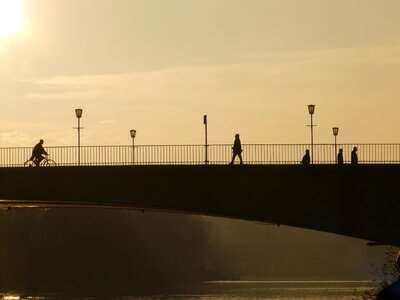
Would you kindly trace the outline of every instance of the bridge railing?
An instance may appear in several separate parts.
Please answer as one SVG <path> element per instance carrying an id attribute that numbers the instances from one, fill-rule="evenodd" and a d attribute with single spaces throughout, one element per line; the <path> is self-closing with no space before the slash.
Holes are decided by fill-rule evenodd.
<path id="1" fill-rule="evenodd" d="M 127 145 L 120 145 L 116 146 L 80 146 L 80 165 L 90 166 L 101 165 L 182 165 L 192 164 L 196 165 L 205 164 L 205 153 L 206 147 L 202 145 L 138 145 L 134 147 Z M 311 149 L 310 144 L 242 144 L 243 151 L 242 156 L 245 164 L 299 164 L 306 149 Z M 400 144 L 338 144 L 336 149 L 343 148 L 345 163 L 349 163 L 351 151 L 355 145 L 358 149 L 359 164 L 400 164 Z M 33 147 L 7 147 L 0 149 L 0 167 L 12 167 L 23 166 L 24 162 L 30 158 Z M 52 159 L 60 166 L 73 166 L 78 165 L 78 146 L 50 146 L 45 148 Z M 214 144 L 207 147 L 209 164 L 228 164 L 232 157 L 232 144 Z M 313 164 L 332 164 L 336 163 L 335 144 L 315 144 L 313 148 Z"/>

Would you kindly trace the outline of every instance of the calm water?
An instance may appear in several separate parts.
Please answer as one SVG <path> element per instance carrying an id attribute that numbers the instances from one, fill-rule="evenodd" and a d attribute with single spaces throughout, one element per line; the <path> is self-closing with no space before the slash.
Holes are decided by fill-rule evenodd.
<path id="1" fill-rule="evenodd" d="M 156 293 L 148 292 L 141 292 L 140 295 L 132 296 L 89 296 L 70 297 L 58 295 L 43 295 L 39 296 L 16 294 L 2 295 L 2 299 L 50 299 L 105 299 L 128 300 L 139 300 L 162 299 L 170 300 L 174 299 L 219 300 L 225 300 L 229 299 L 240 300 L 270 299 L 279 300 L 292 300 L 296 299 L 307 300 L 327 299 L 328 300 L 354 300 L 359 295 L 363 294 L 366 290 L 370 289 L 369 281 L 270 281 L 226 281 L 222 282 L 207 282 L 200 285 L 179 287 L 179 292 L 170 290 L 166 288 Z"/>

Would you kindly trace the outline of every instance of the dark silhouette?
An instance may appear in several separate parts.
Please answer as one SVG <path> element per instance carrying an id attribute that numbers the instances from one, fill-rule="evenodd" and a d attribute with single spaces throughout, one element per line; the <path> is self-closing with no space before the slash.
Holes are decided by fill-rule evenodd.
<path id="1" fill-rule="evenodd" d="M 357 148 L 358 147 L 354 147 L 351 153 L 351 164 L 353 165 L 357 165 L 358 163 Z"/>
<path id="2" fill-rule="evenodd" d="M 400 276 L 396 281 L 391 284 L 383 289 L 384 290 L 380 291 L 376 299 L 377 300 L 400 300 Z M 400 251 L 398 256 L 396 260 L 397 268 L 400 268 Z"/>
<path id="3" fill-rule="evenodd" d="M 242 151 L 241 142 L 239 138 L 239 134 L 235 134 L 235 138 L 233 148 L 232 146 L 233 154 L 232 159 L 230 163 L 231 165 L 233 164 L 236 157 L 237 156 L 238 156 L 240 160 L 240 164 L 243 164 L 242 157 L 241 155 Z"/>
<path id="4" fill-rule="evenodd" d="M 305 165 L 309 165 L 310 163 L 310 154 L 309 149 L 306 149 L 306 151 L 301 161 L 301 164 Z"/>
<path id="5" fill-rule="evenodd" d="M 30 159 L 31 160 L 39 167 L 40 163 L 44 158 L 43 155 L 48 155 L 43 146 L 44 141 L 41 139 L 38 144 L 37 143 L 33 149 L 32 154 L 32 155 Z"/>
<path id="6" fill-rule="evenodd" d="M 344 161 L 343 156 L 343 149 L 339 149 L 339 152 L 337 156 L 337 164 L 339 165 L 343 165 Z"/>

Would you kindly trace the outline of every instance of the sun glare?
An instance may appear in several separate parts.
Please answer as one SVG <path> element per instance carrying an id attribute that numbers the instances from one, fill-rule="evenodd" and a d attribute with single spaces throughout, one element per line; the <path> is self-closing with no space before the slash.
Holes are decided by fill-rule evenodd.
<path id="1" fill-rule="evenodd" d="M 0 0 L 0 38 L 8 34 L 17 32 L 21 29 L 22 25 L 22 14 L 21 10 L 22 6 L 22 0 Z"/>

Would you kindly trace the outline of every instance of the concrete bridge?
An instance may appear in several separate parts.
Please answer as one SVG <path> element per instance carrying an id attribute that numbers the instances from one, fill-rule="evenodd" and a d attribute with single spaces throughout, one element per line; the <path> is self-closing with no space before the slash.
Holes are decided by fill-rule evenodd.
<path id="1" fill-rule="evenodd" d="M 126 166 L 98 166 L 35 168 L 0 168 L 0 206 L 4 208 L 22 207 L 100 207 L 178 212 L 252 220 L 286 225 L 334 233 L 359 238 L 382 244 L 400 245 L 400 164 L 385 165 L 376 164 L 355 166 L 319 165 L 232 165 Z"/>

